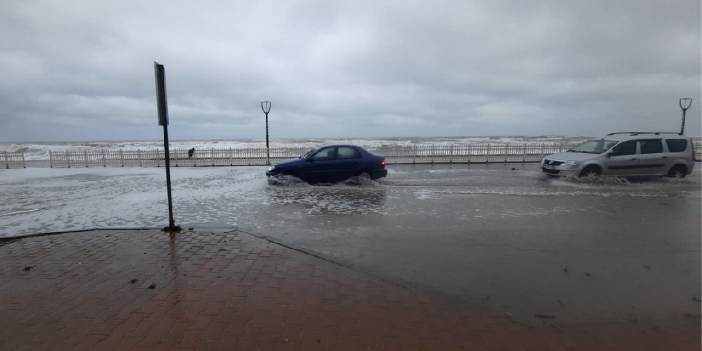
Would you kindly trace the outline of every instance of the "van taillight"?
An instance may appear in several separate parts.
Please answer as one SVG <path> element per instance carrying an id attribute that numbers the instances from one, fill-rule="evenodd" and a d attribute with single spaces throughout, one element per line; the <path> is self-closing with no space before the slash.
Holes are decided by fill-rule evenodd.
<path id="1" fill-rule="evenodd" d="M 384 170 L 385 166 L 385 160 L 381 160 L 380 163 L 381 168 L 383 168 Z"/>

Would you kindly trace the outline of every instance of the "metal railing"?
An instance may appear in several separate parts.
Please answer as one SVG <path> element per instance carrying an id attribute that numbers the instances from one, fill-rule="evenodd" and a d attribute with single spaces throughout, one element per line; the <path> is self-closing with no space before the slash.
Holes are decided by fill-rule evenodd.
<path id="1" fill-rule="evenodd" d="M 425 144 L 404 146 L 396 145 L 386 145 L 368 149 L 373 153 L 385 156 L 387 164 L 442 164 L 499 163 L 515 163 L 538 162 L 546 155 L 567 150 L 573 144 L 563 143 L 543 143 L 539 144 L 529 143 L 514 144 L 494 143 L 462 143 L 458 144 Z M 136 150 L 123 150 L 97 149 L 95 150 L 49 151 L 48 166 L 54 168 L 130 167 L 164 167 L 164 151 L 160 149 Z M 198 149 L 190 156 L 187 149 L 170 149 L 171 165 L 175 167 L 238 166 L 255 166 L 266 165 L 266 148 L 212 148 L 208 149 Z M 23 152 L 0 152 L 0 168 L 21 168 L 32 167 L 36 161 L 26 161 Z M 277 148 L 270 148 L 271 163 L 296 158 L 310 149 L 306 147 L 293 147 Z M 694 143 L 696 160 L 702 160 L 702 143 Z"/>
<path id="2" fill-rule="evenodd" d="M 546 155 L 567 150 L 572 145 L 568 144 L 503 144 L 482 143 L 478 144 L 436 144 L 405 146 L 395 146 L 381 147 L 371 151 L 385 156 L 387 164 L 424 164 L 461 163 L 538 162 Z"/>
<path id="3" fill-rule="evenodd" d="M 425 144 L 410 146 L 385 146 L 374 148 L 368 148 L 371 152 L 385 156 L 387 164 L 436 164 L 469 163 L 522 162 L 537 162 L 546 154 L 564 151 L 571 145 L 566 144 Z M 164 152 L 161 148 L 150 150 L 103 150 L 50 152 L 50 167 L 57 168 L 98 167 L 164 167 Z M 198 149 L 190 156 L 187 149 L 174 149 L 170 151 L 171 165 L 175 167 L 240 166 L 266 165 L 266 148 L 240 148 L 212 149 Z M 310 149 L 298 146 L 297 148 L 270 148 L 271 163 L 296 158 Z"/>
<path id="4" fill-rule="evenodd" d="M 148 150 L 94 150 L 49 152 L 50 159 L 49 163 L 51 168 L 102 167 L 161 167 L 165 165 L 165 154 L 163 149 L 150 149 Z M 238 149 L 234 148 L 220 149 L 212 148 L 208 149 L 198 149 L 190 157 L 188 149 L 170 149 L 170 164 L 174 167 L 238 166 L 266 165 L 266 148 L 244 148 Z M 270 148 L 271 162 L 280 161 L 297 157 L 309 149 L 302 147 L 298 148 Z"/>
<path id="5" fill-rule="evenodd" d="M 7 169 L 14 168 L 26 168 L 27 165 L 25 159 L 23 152 L 10 152 L 4 151 L 0 153 L 0 167 Z"/>

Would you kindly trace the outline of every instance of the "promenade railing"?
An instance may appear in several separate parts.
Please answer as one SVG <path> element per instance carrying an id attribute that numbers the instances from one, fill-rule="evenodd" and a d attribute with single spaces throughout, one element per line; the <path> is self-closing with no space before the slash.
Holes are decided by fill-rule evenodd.
<path id="1" fill-rule="evenodd" d="M 50 151 L 49 167 L 56 168 L 97 167 L 161 167 L 165 165 L 165 154 L 163 149 L 150 149 L 146 150 L 93 150 L 71 151 Z M 239 166 L 266 165 L 266 148 L 211 148 L 209 149 L 197 149 L 191 156 L 187 149 L 170 149 L 170 162 L 173 167 Z M 270 157 L 272 163 L 297 157 L 308 150 L 307 148 L 271 148 Z"/>
<path id="2" fill-rule="evenodd" d="M 368 148 L 373 153 L 385 156 L 387 164 L 460 164 L 483 163 L 517 163 L 538 162 L 546 155 L 567 150 L 574 145 L 566 143 L 460 143 L 454 144 L 386 145 Z M 164 167 L 164 151 L 160 149 L 128 150 L 110 149 L 85 150 L 49 151 L 49 161 L 42 161 L 43 167 L 62 168 L 125 167 Z M 192 155 L 185 149 L 170 149 L 171 166 L 178 167 L 234 166 L 257 166 L 266 165 L 266 148 L 220 148 L 196 149 Z M 35 167 L 37 160 L 26 161 L 23 152 L 0 152 L 0 169 Z M 275 147 L 270 149 L 271 163 L 296 158 L 310 149 L 307 147 Z M 694 147 L 697 160 L 702 159 L 702 143 L 695 143 Z"/>
<path id="3" fill-rule="evenodd" d="M 4 151 L 0 153 L 0 168 L 10 169 L 11 168 L 26 168 L 27 166 L 25 159 L 24 152 L 10 152 Z"/>
<path id="4" fill-rule="evenodd" d="M 487 144 L 427 144 L 406 146 L 388 145 L 368 149 L 374 153 L 385 156 L 387 164 L 447 164 L 456 163 L 539 162 L 544 155 L 567 150 L 568 144 Z M 164 152 L 161 148 L 149 150 L 94 150 L 72 151 L 50 151 L 50 167 L 57 168 L 98 167 L 164 167 Z M 211 148 L 209 149 L 198 149 L 190 156 L 187 149 L 170 149 L 171 165 L 175 167 L 238 166 L 255 166 L 266 165 L 266 148 L 235 148 L 219 149 Z M 310 150 L 304 147 L 270 148 L 271 163 L 296 158 Z"/>

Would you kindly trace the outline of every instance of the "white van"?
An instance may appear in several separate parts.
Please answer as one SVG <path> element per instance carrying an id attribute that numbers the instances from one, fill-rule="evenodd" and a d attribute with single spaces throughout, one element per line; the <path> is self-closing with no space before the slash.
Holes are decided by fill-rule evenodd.
<path id="1" fill-rule="evenodd" d="M 556 176 L 591 176 L 606 175 L 629 176 L 657 176 L 684 177 L 690 173 L 695 165 L 694 146 L 691 138 L 674 133 L 654 132 L 618 132 L 609 134 L 603 138 L 586 141 L 572 148 L 567 151 L 546 156 L 541 162 L 542 170 L 546 174 Z"/>

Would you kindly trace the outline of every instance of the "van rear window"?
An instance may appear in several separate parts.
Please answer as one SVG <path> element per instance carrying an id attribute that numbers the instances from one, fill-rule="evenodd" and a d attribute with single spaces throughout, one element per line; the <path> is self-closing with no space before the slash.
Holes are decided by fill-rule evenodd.
<path id="1" fill-rule="evenodd" d="M 682 152 L 686 150 L 687 146 L 687 139 L 667 139 L 666 141 L 668 148 L 669 152 Z"/>
<path id="2" fill-rule="evenodd" d="M 663 147 L 660 139 L 652 139 L 648 140 L 642 140 L 640 141 L 641 145 L 640 144 L 641 150 L 641 154 L 644 154 L 659 153 L 663 152 Z"/>

